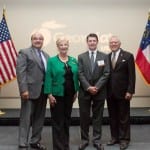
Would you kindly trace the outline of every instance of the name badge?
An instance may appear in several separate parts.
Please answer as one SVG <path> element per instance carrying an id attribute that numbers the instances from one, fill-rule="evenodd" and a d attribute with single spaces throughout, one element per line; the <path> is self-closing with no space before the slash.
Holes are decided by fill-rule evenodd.
<path id="1" fill-rule="evenodd" d="M 98 66 L 104 66 L 105 64 L 104 60 L 101 60 L 97 61 Z"/>

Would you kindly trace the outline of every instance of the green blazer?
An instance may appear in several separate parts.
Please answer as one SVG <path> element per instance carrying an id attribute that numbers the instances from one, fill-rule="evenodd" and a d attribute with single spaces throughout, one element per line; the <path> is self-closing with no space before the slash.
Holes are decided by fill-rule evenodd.
<path id="1" fill-rule="evenodd" d="M 54 56 L 54 57 L 49 58 L 47 64 L 47 69 L 45 78 L 44 89 L 44 93 L 46 94 L 50 94 L 58 96 L 64 96 L 64 85 L 63 85 L 65 81 L 64 74 L 65 76 L 65 71 L 64 66 L 65 64 L 60 60 L 58 56 Z M 76 59 L 72 57 L 69 56 L 68 62 L 67 63 L 71 68 L 73 74 L 73 78 L 75 90 L 77 92 L 79 88 L 78 77 L 78 64 Z M 68 91 L 69 93 L 69 88 Z"/>

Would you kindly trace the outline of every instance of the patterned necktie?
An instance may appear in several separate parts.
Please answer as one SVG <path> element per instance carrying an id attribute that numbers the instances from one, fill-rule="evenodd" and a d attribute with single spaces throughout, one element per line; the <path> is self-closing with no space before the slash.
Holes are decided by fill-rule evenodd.
<path id="1" fill-rule="evenodd" d="M 112 52 L 112 57 L 111 64 L 112 62 L 112 67 L 114 70 L 116 63 L 116 52 Z"/>
<path id="2" fill-rule="evenodd" d="M 45 73 L 45 68 L 43 59 L 42 58 L 41 51 L 39 49 L 38 52 L 41 64 L 43 72 L 44 71 Z"/>
<path id="3" fill-rule="evenodd" d="M 94 52 L 91 52 L 91 61 L 92 73 L 94 69 L 94 63 L 95 65 L 94 58 Z"/>

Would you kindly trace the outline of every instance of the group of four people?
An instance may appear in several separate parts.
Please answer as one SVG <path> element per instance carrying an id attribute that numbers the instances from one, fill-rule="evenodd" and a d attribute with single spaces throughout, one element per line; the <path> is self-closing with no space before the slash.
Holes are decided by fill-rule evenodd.
<path id="1" fill-rule="evenodd" d="M 29 142 L 31 147 L 41 150 L 45 150 L 47 148 L 42 144 L 40 143 L 41 139 L 41 134 L 44 122 L 47 98 L 49 98 L 52 123 L 52 128 L 53 150 L 70 150 L 69 141 L 69 128 L 73 103 L 78 95 L 80 117 L 81 139 L 81 143 L 78 149 L 83 150 L 89 145 L 89 137 L 90 115 L 92 110 L 93 139 L 92 137 L 93 146 L 98 150 L 103 150 L 104 148 L 101 142 L 102 130 L 101 132 L 103 114 L 105 99 L 107 99 L 108 109 L 110 118 L 111 140 L 106 144 L 113 145 L 119 142 L 121 150 L 126 149 L 130 141 L 130 101 L 134 93 L 135 85 L 135 71 L 134 58 L 132 54 L 121 49 L 121 43 L 117 36 L 112 36 L 109 40 L 109 45 L 112 52 L 108 55 L 98 51 L 98 36 L 92 32 L 86 37 L 87 47 L 87 51 L 78 56 L 78 61 L 73 57 L 68 55 L 69 43 L 68 39 L 62 37 L 57 39 L 56 44 L 59 53 L 53 57 L 49 57 L 49 55 L 42 50 L 44 38 L 42 34 L 36 31 L 31 37 L 31 47 L 26 49 L 20 50 L 18 55 L 16 68 L 18 84 L 20 92 L 21 98 L 20 124 L 19 129 L 19 148 L 28 148 L 29 144 L 28 143 L 29 134 L 31 123 L 32 125 L 32 134 Z"/>

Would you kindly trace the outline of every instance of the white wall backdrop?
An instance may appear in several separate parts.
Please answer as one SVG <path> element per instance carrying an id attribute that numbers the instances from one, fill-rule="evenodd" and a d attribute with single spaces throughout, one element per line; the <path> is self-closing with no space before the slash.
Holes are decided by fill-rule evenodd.
<path id="1" fill-rule="evenodd" d="M 86 50 L 86 44 L 85 39 L 86 35 L 92 32 L 97 33 L 99 37 L 99 49 L 107 53 L 109 52 L 108 43 L 108 38 L 113 34 L 118 35 L 122 42 L 122 48 L 127 50 L 131 52 L 136 56 L 137 50 L 139 46 L 145 26 L 147 22 L 148 14 L 150 7 L 150 0 L 126 0 L 122 1 L 118 0 L 76 0 L 74 1 L 68 0 L 12 0 L 0 0 L 0 12 L 2 17 L 2 11 L 4 6 L 6 9 L 6 15 L 7 23 L 17 51 L 20 49 L 25 48 L 30 46 L 30 34 L 36 30 L 40 30 L 44 34 L 45 38 L 44 50 L 48 52 L 52 56 L 57 54 L 57 50 L 55 44 L 55 40 L 58 36 L 62 35 L 67 36 L 70 40 L 70 55 L 77 57 L 78 55 Z M 20 108 L 20 102 L 18 89 L 16 80 L 1 88 L 0 95 L 0 108 Z M 132 107 L 150 107 L 150 87 L 144 83 L 144 82 L 138 71 L 137 72 L 136 92 L 132 101 L 131 104 Z M 76 100 L 74 107 L 78 107 L 78 104 Z"/>

